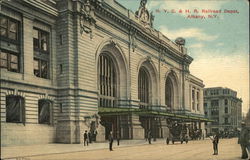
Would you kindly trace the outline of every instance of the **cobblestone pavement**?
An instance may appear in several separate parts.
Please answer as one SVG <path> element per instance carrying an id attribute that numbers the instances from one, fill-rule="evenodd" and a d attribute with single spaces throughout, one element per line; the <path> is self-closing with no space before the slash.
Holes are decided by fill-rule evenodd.
<path id="1" fill-rule="evenodd" d="M 191 141 L 187 144 L 181 144 L 179 143 L 167 145 L 163 143 L 154 143 L 150 145 L 148 144 L 132 146 L 118 147 L 115 142 L 114 147 L 113 146 L 114 151 L 109 151 L 108 148 L 96 150 L 83 151 L 79 151 L 70 153 L 64 153 L 52 154 L 36 156 L 25 157 L 22 159 L 29 160 L 63 160 L 61 159 L 70 160 L 81 160 L 79 159 L 86 160 L 240 160 L 241 151 L 240 146 L 237 142 L 237 139 L 221 139 L 219 145 L 219 155 L 212 155 L 213 151 L 212 148 L 212 144 L 211 140 Z"/>

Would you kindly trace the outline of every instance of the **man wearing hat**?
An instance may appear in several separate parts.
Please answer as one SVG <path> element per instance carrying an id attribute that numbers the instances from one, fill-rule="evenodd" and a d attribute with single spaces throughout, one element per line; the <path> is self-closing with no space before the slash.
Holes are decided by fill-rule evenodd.
<path id="1" fill-rule="evenodd" d="M 249 145 L 249 132 L 247 128 L 246 129 L 246 125 L 243 121 L 241 124 L 241 130 L 238 142 L 241 146 L 242 154 L 241 158 L 244 159 L 248 158 L 247 148 Z"/>

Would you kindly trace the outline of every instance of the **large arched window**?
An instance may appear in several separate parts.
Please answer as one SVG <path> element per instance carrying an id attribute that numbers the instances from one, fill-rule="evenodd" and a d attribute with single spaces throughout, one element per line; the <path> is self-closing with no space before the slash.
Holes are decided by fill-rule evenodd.
<path id="1" fill-rule="evenodd" d="M 99 76 L 99 107 L 114 107 L 116 106 L 117 88 L 117 77 L 115 67 L 113 61 L 110 56 L 109 56 L 105 54 L 101 54 L 99 58 L 98 67 L 99 65 L 99 72 L 98 70 Z"/>
<path id="2" fill-rule="evenodd" d="M 138 84 L 138 97 L 140 101 L 140 108 L 144 109 L 147 108 L 148 108 L 149 102 L 149 77 L 145 68 L 143 67 L 141 67 L 139 71 Z"/>
<path id="3" fill-rule="evenodd" d="M 166 81 L 165 88 L 165 104 L 166 104 L 168 109 L 172 109 L 173 107 L 173 97 L 174 99 L 173 94 L 174 96 L 173 84 L 170 78 L 168 77 Z"/>

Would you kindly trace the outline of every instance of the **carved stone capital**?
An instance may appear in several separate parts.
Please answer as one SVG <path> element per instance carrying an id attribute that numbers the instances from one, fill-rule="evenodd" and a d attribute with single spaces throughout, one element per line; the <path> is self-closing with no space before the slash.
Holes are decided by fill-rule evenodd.
<path id="1" fill-rule="evenodd" d="M 94 7 L 91 5 L 90 0 L 84 0 L 86 1 L 82 2 L 80 12 L 80 21 L 81 33 L 82 35 L 85 31 L 85 33 L 90 34 L 90 38 L 92 38 L 92 28 L 96 22 L 96 20 L 94 18 Z"/>

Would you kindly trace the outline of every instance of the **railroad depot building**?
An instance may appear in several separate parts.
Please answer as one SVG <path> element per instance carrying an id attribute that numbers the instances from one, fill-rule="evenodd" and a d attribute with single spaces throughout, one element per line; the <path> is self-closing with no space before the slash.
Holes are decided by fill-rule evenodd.
<path id="1" fill-rule="evenodd" d="M 84 130 L 97 131 L 96 141 L 104 141 L 111 130 L 115 133 L 115 139 L 118 135 L 122 139 L 144 139 L 150 129 L 154 138 L 166 138 L 170 135 L 168 125 L 174 121 L 187 125 L 189 134 L 198 129 L 204 131 L 204 122 L 208 120 L 204 118 L 203 101 L 203 81 L 190 74 L 189 67 L 193 59 L 187 54 L 187 50 L 184 46 L 185 40 L 179 37 L 174 43 L 153 27 L 153 21 L 155 17 L 146 9 L 146 0 L 138 1 L 138 11 L 134 13 L 124 7 L 114 0 L 2 0 L 1 5 L 1 69 L 1 146 L 12 145 L 37 144 L 58 142 L 63 143 L 82 143 Z"/>

